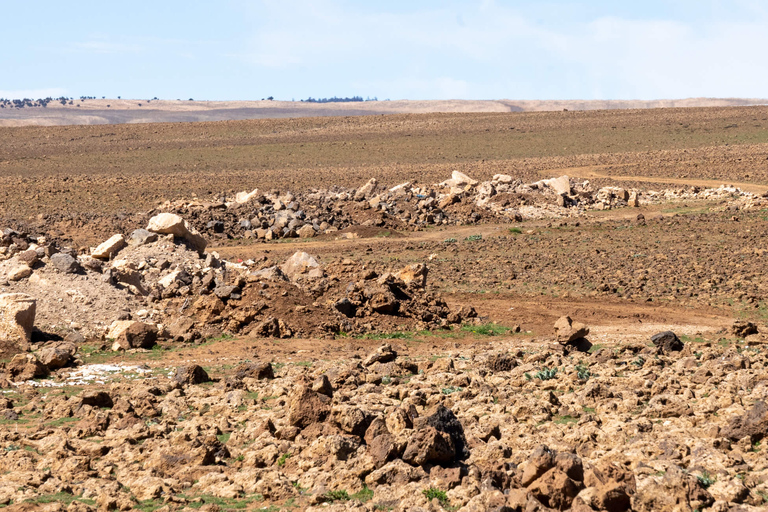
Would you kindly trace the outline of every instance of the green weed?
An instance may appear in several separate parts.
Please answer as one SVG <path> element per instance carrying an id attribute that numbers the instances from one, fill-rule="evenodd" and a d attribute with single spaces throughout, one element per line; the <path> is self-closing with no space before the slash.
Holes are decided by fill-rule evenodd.
<path id="1" fill-rule="evenodd" d="M 702 487 L 706 489 L 716 482 L 716 478 L 711 475 L 705 470 L 702 474 L 697 476 L 697 480 L 702 486 Z"/>
<path id="2" fill-rule="evenodd" d="M 351 495 L 350 496 L 351 499 L 359 501 L 365 503 L 371 500 L 374 496 L 374 492 L 365 485 L 364 485 L 362 490 L 358 491 L 358 492 Z"/>
<path id="3" fill-rule="evenodd" d="M 336 501 L 348 501 L 351 499 L 349 495 L 346 490 L 339 490 L 337 491 L 330 491 L 326 492 L 323 496 L 324 501 L 332 503 Z"/>
<path id="4" fill-rule="evenodd" d="M 446 492 L 433 487 L 423 490 L 422 493 L 427 499 L 427 500 L 432 501 L 433 499 L 437 499 L 443 507 L 449 506 L 448 498 Z"/>
<path id="5" fill-rule="evenodd" d="M 550 380 L 555 378 L 558 371 L 557 368 L 545 368 L 537 372 L 532 376 L 527 373 L 524 374 L 527 380 L 539 379 L 543 381 Z"/>

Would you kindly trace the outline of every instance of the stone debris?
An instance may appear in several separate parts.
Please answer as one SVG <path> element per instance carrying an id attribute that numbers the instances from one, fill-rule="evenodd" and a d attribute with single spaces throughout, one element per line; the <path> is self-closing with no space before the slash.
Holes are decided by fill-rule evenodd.
<path id="1" fill-rule="evenodd" d="M 339 187 L 312 190 L 299 193 L 273 191 L 267 192 L 241 192 L 221 202 L 179 201 L 162 203 L 157 209 L 183 216 L 207 237 L 252 238 L 267 242 L 282 238 L 308 238 L 324 235 L 346 238 L 361 237 L 356 228 L 367 227 L 385 230 L 417 230 L 434 225 L 464 225 L 485 222 L 516 222 L 528 220 L 582 217 L 587 210 L 604 210 L 690 200 L 725 201 L 729 204 L 721 208 L 756 209 L 768 207 L 768 199 L 727 185 L 716 188 L 686 187 L 657 191 L 609 186 L 594 189 L 589 181 L 563 176 L 527 183 L 510 175 L 496 174 L 489 180 L 481 182 L 455 170 L 449 179 L 437 184 L 425 185 L 409 182 L 387 188 L 374 177 L 358 189 Z M 246 203 L 236 200 L 248 196 Z"/>
<path id="2" fill-rule="evenodd" d="M 555 340 L 500 340 L 492 352 L 468 345 L 436 359 L 384 344 L 361 363 L 361 359 L 314 360 L 312 366 L 287 364 L 278 370 L 266 361 L 243 362 L 211 374 L 191 363 L 166 373 L 122 365 L 84 365 L 69 371 L 68 380 L 39 380 L 31 383 L 72 384 L 76 373 L 91 375 L 77 394 L 42 393 L 21 380 L 0 394 L 0 416 L 10 422 L 36 419 L 31 427 L 4 430 L 0 440 L 6 466 L 16 468 L 0 478 L 0 503 L 18 503 L 54 495 L 80 500 L 83 510 L 97 510 L 88 500 L 125 509 L 154 506 L 177 510 L 223 502 L 234 508 L 294 507 L 310 510 L 564 510 L 589 511 L 764 510 L 768 468 L 761 444 L 768 436 L 768 413 L 761 373 L 768 361 L 764 352 L 750 352 L 750 363 L 728 368 L 723 362 L 741 356 L 731 347 L 701 345 L 699 358 L 680 352 L 660 353 L 643 343 L 617 342 L 614 357 L 600 361 L 597 354 L 563 353 Z M 14 357 L 11 367 L 19 377 L 46 373 L 31 353 Z M 535 367 L 561 370 L 547 380 L 525 378 Z M 709 391 L 739 385 L 740 395 Z M 578 379 L 576 373 L 588 366 L 593 374 L 586 380 Z"/>

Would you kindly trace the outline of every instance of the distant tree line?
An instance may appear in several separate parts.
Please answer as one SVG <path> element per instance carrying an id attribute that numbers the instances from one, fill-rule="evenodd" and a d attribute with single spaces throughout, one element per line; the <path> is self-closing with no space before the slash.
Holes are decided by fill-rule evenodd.
<path id="1" fill-rule="evenodd" d="M 20 99 L 12 99 L 0 98 L 0 108 L 29 108 L 40 107 L 44 108 L 48 106 L 48 104 L 54 101 L 58 102 L 65 106 L 68 105 L 74 105 L 74 99 L 68 97 L 62 96 L 57 98 L 48 97 L 35 100 L 35 99 L 26 98 Z M 80 103 L 86 100 L 94 100 L 98 98 L 95 96 L 79 96 Z M 159 99 L 155 96 L 153 100 L 157 100 Z M 152 100 L 147 100 L 146 100 L 149 104 Z M 106 99 L 103 95 L 101 99 Z M 140 102 L 138 106 L 142 106 Z"/>
<path id="2" fill-rule="evenodd" d="M 372 98 L 368 97 L 364 99 L 360 96 L 346 97 L 335 97 L 330 98 L 319 98 L 317 99 L 310 97 L 305 100 L 301 100 L 302 102 L 317 103 L 347 102 L 379 101 L 376 97 Z"/>

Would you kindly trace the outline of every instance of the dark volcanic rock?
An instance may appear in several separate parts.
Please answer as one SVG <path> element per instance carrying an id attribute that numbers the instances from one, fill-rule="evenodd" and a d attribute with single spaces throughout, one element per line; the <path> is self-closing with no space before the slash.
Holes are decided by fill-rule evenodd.
<path id="1" fill-rule="evenodd" d="M 683 343 L 673 331 L 664 331 L 651 336 L 651 340 L 653 344 L 661 349 L 664 354 L 676 351 L 682 351 L 684 346 Z"/>

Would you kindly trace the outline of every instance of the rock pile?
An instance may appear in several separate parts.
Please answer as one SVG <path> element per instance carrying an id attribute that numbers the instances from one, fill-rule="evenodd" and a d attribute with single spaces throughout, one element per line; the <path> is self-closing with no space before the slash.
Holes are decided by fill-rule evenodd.
<path id="1" fill-rule="evenodd" d="M 272 191 L 263 193 L 256 189 L 249 193 L 241 192 L 232 200 L 223 199 L 219 202 L 181 201 L 165 203 L 158 208 L 187 216 L 208 237 L 253 238 L 268 241 L 280 238 L 308 238 L 352 229 L 356 226 L 370 226 L 385 229 L 419 229 L 424 226 L 473 224 L 484 221 L 512 221 L 579 216 L 586 210 L 631 207 L 668 201 L 699 199 L 718 201 L 729 200 L 734 209 L 762 208 L 768 204 L 765 198 L 725 185 L 715 189 L 692 187 L 666 190 L 659 192 L 608 186 L 594 190 L 588 181 L 579 181 L 565 176 L 526 183 L 509 175 L 497 174 L 489 181 L 479 182 L 455 170 L 451 178 L 443 182 L 429 186 L 407 182 L 391 187 L 384 186 L 374 178 L 358 189 L 335 188 L 297 193 Z"/>
<path id="2" fill-rule="evenodd" d="M 5 274 L 8 291 L 25 290 L 29 295 L 11 293 L 0 296 L 0 333 L 20 350 L 28 350 L 35 316 L 41 332 L 80 331 L 85 337 L 108 338 L 116 351 L 151 347 L 158 337 L 189 341 L 218 336 L 224 332 L 280 337 L 305 336 L 332 336 L 339 333 L 360 334 L 375 330 L 434 329 L 468 321 L 477 316 L 472 308 L 450 308 L 442 298 L 426 290 L 428 269 L 423 263 L 396 269 L 384 269 L 343 259 L 322 264 L 308 253 L 298 252 L 282 263 L 264 260 L 232 263 L 202 251 L 206 241 L 180 217 L 167 213 L 150 218 L 146 229 L 137 229 L 127 237 L 117 233 L 84 256 L 52 244 L 42 246 L 32 242 L 0 264 L 0 280 Z M 13 272 L 20 266 L 28 270 L 22 278 Z M 113 320 L 119 324 L 131 329 L 115 330 Z"/>

